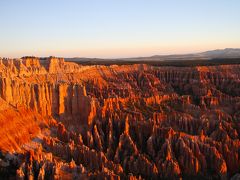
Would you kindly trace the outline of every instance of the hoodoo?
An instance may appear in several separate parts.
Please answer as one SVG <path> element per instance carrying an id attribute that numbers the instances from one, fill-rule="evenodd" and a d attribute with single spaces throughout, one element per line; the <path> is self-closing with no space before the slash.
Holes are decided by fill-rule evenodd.
<path id="1" fill-rule="evenodd" d="M 240 65 L 195 66 L 191 67 L 174 67 L 166 66 L 160 67 L 143 64 L 125 65 L 97 65 L 85 66 L 70 62 L 65 62 L 63 58 L 52 57 L 46 58 L 24 57 L 20 59 L 0 59 L 0 66 L 0 159 L 0 177 L 15 177 L 19 179 L 31 178 L 46 179 L 62 178 L 67 179 L 105 178 L 124 179 L 170 179 L 188 178 L 227 179 L 238 175 L 240 164 Z"/>

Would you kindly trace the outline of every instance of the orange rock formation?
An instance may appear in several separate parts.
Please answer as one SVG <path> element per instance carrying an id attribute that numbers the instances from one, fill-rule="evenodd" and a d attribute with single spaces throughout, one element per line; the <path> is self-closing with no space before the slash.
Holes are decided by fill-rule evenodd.
<path id="1" fill-rule="evenodd" d="M 49 179 L 65 178 L 74 179 L 102 178 L 125 179 L 177 179 L 184 178 L 215 179 L 228 179 L 233 176 L 237 177 L 240 170 L 240 143 L 239 139 L 240 127 L 240 65 L 230 65 L 195 67 L 155 67 L 147 65 L 98 66 L 83 66 L 54 57 L 46 58 L 25 57 L 21 59 L 4 59 L 0 61 L 0 147 L 1 151 L 0 174 L 4 177 L 14 176 L 20 179 L 28 178 Z"/>

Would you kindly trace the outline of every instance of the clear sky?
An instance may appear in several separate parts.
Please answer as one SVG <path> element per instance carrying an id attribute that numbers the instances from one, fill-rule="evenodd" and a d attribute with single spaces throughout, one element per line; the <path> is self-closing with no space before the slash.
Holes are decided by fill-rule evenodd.
<path id="1" fill-rule="evenodd" d="M 222 48 L 240 48 L 240 0 L 0 0 L 0 57 L 20 57 L 25 55 L 46 56 L 52 55 L 56 56 L 73 57 L 121 57 L 144 56 L 160 54 L 165 54 L 194 52 Z"/>

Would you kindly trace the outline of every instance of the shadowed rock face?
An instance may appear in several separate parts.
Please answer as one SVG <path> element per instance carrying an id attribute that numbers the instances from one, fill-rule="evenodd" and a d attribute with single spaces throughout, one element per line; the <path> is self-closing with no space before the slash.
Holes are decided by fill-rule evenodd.
<path id="1" fill-rule="evenodd" d="M 181 178 L 218 179 L 229 179 L 240 171 L 240 144 L 239 140 L 240 126 L 240 65 L 233 65 L 190 67 L 153 67 L 148 65 L 110 66 L 82 66 L 53 57 L 45 59 L 28 57 L 17 60 L 0 60 L 0 94 L 1 98 L 0 115 L 1 133 L 0 147 L 2 151 L 0 172 L 4 176 L 15 176 L 19 179 L 30 178 L 75 178 L 79 179 L 98 178 L 153 179 L 177 179 Z"/>

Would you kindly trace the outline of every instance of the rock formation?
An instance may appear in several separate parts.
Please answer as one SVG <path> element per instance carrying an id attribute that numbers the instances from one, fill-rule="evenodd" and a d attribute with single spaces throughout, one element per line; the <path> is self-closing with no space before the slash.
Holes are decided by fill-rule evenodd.
<path id="1" fill-rule="evenodd" d="M 65 179 L 111 179 L 189 179 L 193 178 L 204 179 L 236 179 L 240 172 L 240 122 L 240 65 L 199 66 L 195 67 L 155 67 L 143 64 L 102 66 L 104 65 L 83 66 L 70 62 L 66 62 L 61 58 L 52 57 L 46 58 L 25 57 L 20 59 L 0 59 L 0 150 L 0 176 L 9 178 L 14 177 L 18 179 Z"/>

